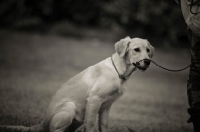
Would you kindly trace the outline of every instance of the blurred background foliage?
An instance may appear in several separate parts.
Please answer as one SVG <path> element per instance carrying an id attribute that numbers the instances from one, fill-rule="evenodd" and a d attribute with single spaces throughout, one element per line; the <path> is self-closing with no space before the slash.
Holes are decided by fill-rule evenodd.
<path id="1" fill-rule="evenodd" d="M 175 47 L 186 46 L 188 42 L 187 37 L 187 28 L 181 13 L 180 7 L 176 4 L 174 0 L 101 0 L 1 0 L 0 5 L 0 24 L 1 28 L 8 28 L 17 30 L 36 31 L 43 33 L 50 33 L 59 35 L 79 37 L 85 37 L 103 39 L 112 41 L 116 41 L 126 36 L 147 38 L 159 46 L 169 47 L 171 46 Z"/>

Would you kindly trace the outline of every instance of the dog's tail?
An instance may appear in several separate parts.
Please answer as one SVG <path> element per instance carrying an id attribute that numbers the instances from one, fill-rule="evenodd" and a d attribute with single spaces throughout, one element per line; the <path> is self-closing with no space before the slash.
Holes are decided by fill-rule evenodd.
<path id="1" fill-rule="evenodd" d="M 18 126 L 4 125 L 0 125 L 0 132 L 44 132 L 43 123 L 40 123 L 42 124 L 31 126 L 32 127 Z"/>

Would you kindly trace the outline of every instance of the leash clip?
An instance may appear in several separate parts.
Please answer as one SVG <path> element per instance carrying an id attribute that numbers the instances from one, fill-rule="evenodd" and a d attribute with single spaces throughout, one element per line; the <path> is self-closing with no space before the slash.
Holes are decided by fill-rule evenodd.
<path id="1" fill-rule="evenodd" d="M 123 79 L 121 80 L 126 80 L 126 77 L 123 75 L 119 75 L 119 78 Z"/>

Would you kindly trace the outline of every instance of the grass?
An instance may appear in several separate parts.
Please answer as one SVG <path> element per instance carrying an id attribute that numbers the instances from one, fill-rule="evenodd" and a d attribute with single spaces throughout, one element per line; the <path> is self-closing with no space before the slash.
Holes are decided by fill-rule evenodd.
<path id="1" fill-rule="evenodd" d="M 0 125 L 22 125 L 29 126 L 37 124 L 42 120 L 47 107 L 55 91 L 70 78 L 86 68 L 110 56 L 114 53 L 114 48 L 112 43 L 101 41 L 103 40 L 91 39 L 82 39 L 63 37 L 48 35 L 33 34 L 13 32 L 2 30 L 0 32 L 0 119 Z M 186 89 L 188 73 L 188 70 L 178 73 L 173 73 L 162 70 L 152 64 L 150 68 L 145 72 L 138 71 L 131 76 L 125 94 L 117 101 L 113 105 L 110 114 L 109 132 L 128 132 L 128 127 L 135 132 L 192 132 L 192 125 L 185 122 L 189 117 L 187 113 L 188 106 Z M 160 48 L 156 49 L 156 54 L 153 60 L 162 65 L 169 68 L 176 69 L 182 68 L 190 62 L 190 56 L 188 51 L 179 49 L 172 51 L 161 50 Z"/>

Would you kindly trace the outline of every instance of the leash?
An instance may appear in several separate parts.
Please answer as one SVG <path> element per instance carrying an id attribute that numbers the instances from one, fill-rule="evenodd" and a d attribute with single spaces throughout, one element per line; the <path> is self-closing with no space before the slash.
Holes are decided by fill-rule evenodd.
<path id="1" fill-rule="evenodd" d="M 112 56 L 111 57 L 112 63 L 115 69 L 118 74 L 119 78 L 123 80 L 126 80 L 126 77 L 129 77 L 135 69 L 135 68 L 127 75 L 121 75 L 118 71 L 114 63 Z"/>
<path id="2" fill-rule="evenodd" d="M 192 10 L 192 7 L 199 4 L 200 2 L 200 0 L 195 0 L 197 1 L 191 0 L 191 4 L 189 5 L 190 7 L 190 12 L 194 15 L 196 15 L 200 12 L 195 12 L 195 14 Z"/>
<path id="3" fill-rule="evenodd" d="M 173 70 L 174 69 L 169 69 L 157 64 L 157 63 L 152 60 L 148 59 L 144 59 L 142 60 L 141 60 L 135 63 L 132 63 L 136 68 L 140 69 L 141 67 L 140 68 L 140 63 L 139 62 L 147 60 L 150 61 L 157 66 L 165 70 L 172 72 L 179 72 L 185 70 L 191 66 L 191 64 L 181 69 Z M 121 75 L 118 71 L 114 63 L 112 56 L 111 57 L 112 63 L 115 69 L 118 74 L 119 78 L 123 79 L 121 80 L 126 80 L 126 77 L 129 77 L 135 69 L 135 68 L 127 75 Z"/>
<path id="4" fill-rule="evenodd" d="M 138 63 L 142 61 L 146 60 L 150 61 L 156 65 L 157 66 L 165 70 L 173 72 L 179 72 L 185 70 L 189 67 L 191 66 L 191 64 L 181 69 L 174 70 L 166 68 L 162 66 L 157 64 L 157 63 L 152 60 L 148 59 L 145 59 L 141 60 L 138 62 L 132 64 L 136 67 L 139 68 L 140 63 Z"/>

